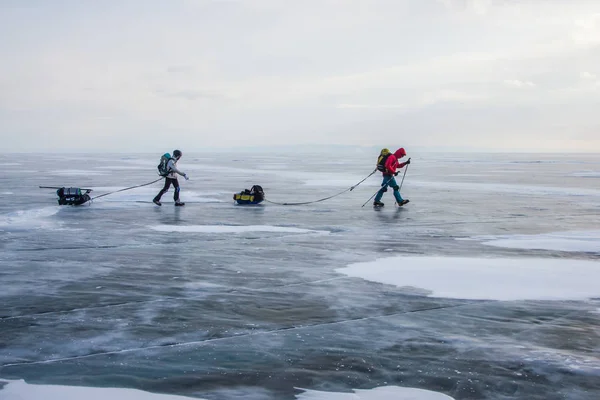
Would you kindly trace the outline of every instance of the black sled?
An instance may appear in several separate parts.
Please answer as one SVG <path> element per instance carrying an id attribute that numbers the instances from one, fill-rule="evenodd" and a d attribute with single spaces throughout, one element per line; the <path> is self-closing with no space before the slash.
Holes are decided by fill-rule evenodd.
<path id="1" fill-rule="evenodd" d="M 81 205 L 91 200 L 89 194 L 91 191 L 91 189 L 84 189 L 71 187 L 67 188 L 63 187 L 57 190 L 58 200 L 58 205 L 71 205 L 75 206 L 77 205 Z"/>
<path id="2" fill-rule="evenodd" d="M 253 185 L 250 190 L 246 189 L 240 192 L 233 195 L 233 199 L 240 205 L 254 205 L 259 204 L 265 199 L 265 195 L 262 187 L 258 185 Z"/>

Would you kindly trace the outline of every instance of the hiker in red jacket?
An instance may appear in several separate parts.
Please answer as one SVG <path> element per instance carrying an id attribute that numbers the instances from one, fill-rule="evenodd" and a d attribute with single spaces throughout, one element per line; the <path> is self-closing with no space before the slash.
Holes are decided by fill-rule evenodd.
<path id="1" fill-rule="evenodd" d="M 400 163 L 398 160 L 406 156 L 405 148 L 400 148 L 394 153 L 388 155 L 384 162 L 384 169 L 382 172 L 383 178 L 382 187 L 375 197 L 373 205 L 376 207 L 381 207 L 385 205 L 381 201 L 383 195 L 387 190 L 388 186 L 393 188 L 394 196 L 398 205 L 401 206 L 409 202 L 409 199 L 403 199 L 399 191 L 399 187 L 394 177 L 398 174 L 398 170 L 410 164 L 410 157 L 406 162 Z"/>

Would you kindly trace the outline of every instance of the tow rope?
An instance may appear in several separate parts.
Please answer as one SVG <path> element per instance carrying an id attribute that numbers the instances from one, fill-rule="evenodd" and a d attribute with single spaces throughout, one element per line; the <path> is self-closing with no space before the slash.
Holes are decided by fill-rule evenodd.
<path id="1" fill-rule="evenodd" d="M 151 182 L 126 188 L 110 192 L 91 198 L 90 201 L 112 194 L 136 188 L 150 185 L 155 183 L 163 179 L 163 177 L 160 177 L 160 178 Z"/>
<path id="2" fill-rule="evenodd" d="M 353 190 L 362 183 L 378 171 L 376 169 L 359 182 L 356 184 L 336 194 L 323 198 L 317 200 L 304 202 L 286 203 L 273 202 L 265 198 L 264 201 L 271 204 L 280 205 L 303 205 L 316 203 L 325 201 L 341 195 L 345 193 Z"/>

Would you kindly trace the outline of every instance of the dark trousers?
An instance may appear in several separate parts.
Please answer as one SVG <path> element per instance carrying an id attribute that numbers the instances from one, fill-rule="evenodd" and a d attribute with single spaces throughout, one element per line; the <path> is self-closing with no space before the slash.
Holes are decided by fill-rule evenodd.
<path id="1" fill-rule="evenodd" d="M 153 200 L 160 201 L 161 197 L 167 192 L 171 184 L 172 184 L 175 190 L 174 194 L 174 198 L 175 202 L 179 202 L 179 197 L 180 187 L 177 179 L 169 178 L 165 178 L 165 181 L 163 189 L 162 189 Z"/>

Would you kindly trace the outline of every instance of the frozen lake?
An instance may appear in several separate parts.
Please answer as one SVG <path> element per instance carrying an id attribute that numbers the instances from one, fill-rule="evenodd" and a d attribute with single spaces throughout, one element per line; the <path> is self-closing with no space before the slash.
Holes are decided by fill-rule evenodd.
<path id="1" fill-rule="evenodd" d="M 90 187 L 96 195 L 155 180 L 159 155 L 2 155 L 0 198 L 0 400 L 77 399 L 173 400 L 182 398 L 272 400 L 502 399 L 591 400 L 600 399 L 600 155 L 480 154 L 414 154 L 401 193 L 412 202 L 402 208 L 394 207 L 391 191 L 384 196 L 385 208 L 360 207 L 377 189 L 381 179 L 376 174 L 350 192 L 323 202 L 299 206 L 234 206 L 232 194 L 260 183 L 271 202 L 302 202 L 327 197 L 355 184 L 372 172 L 377 154 L 185 154 L 178 166 L 190 176 L 190 181 L 180 180 L 185 207 L 173 207 L 171 191 L 164 196 L 162 208 L 150 203 L 162 183 L 109 195 L 81 207 L 57 206 L 55 191 L 38 189 L 38 185 Z"/>

